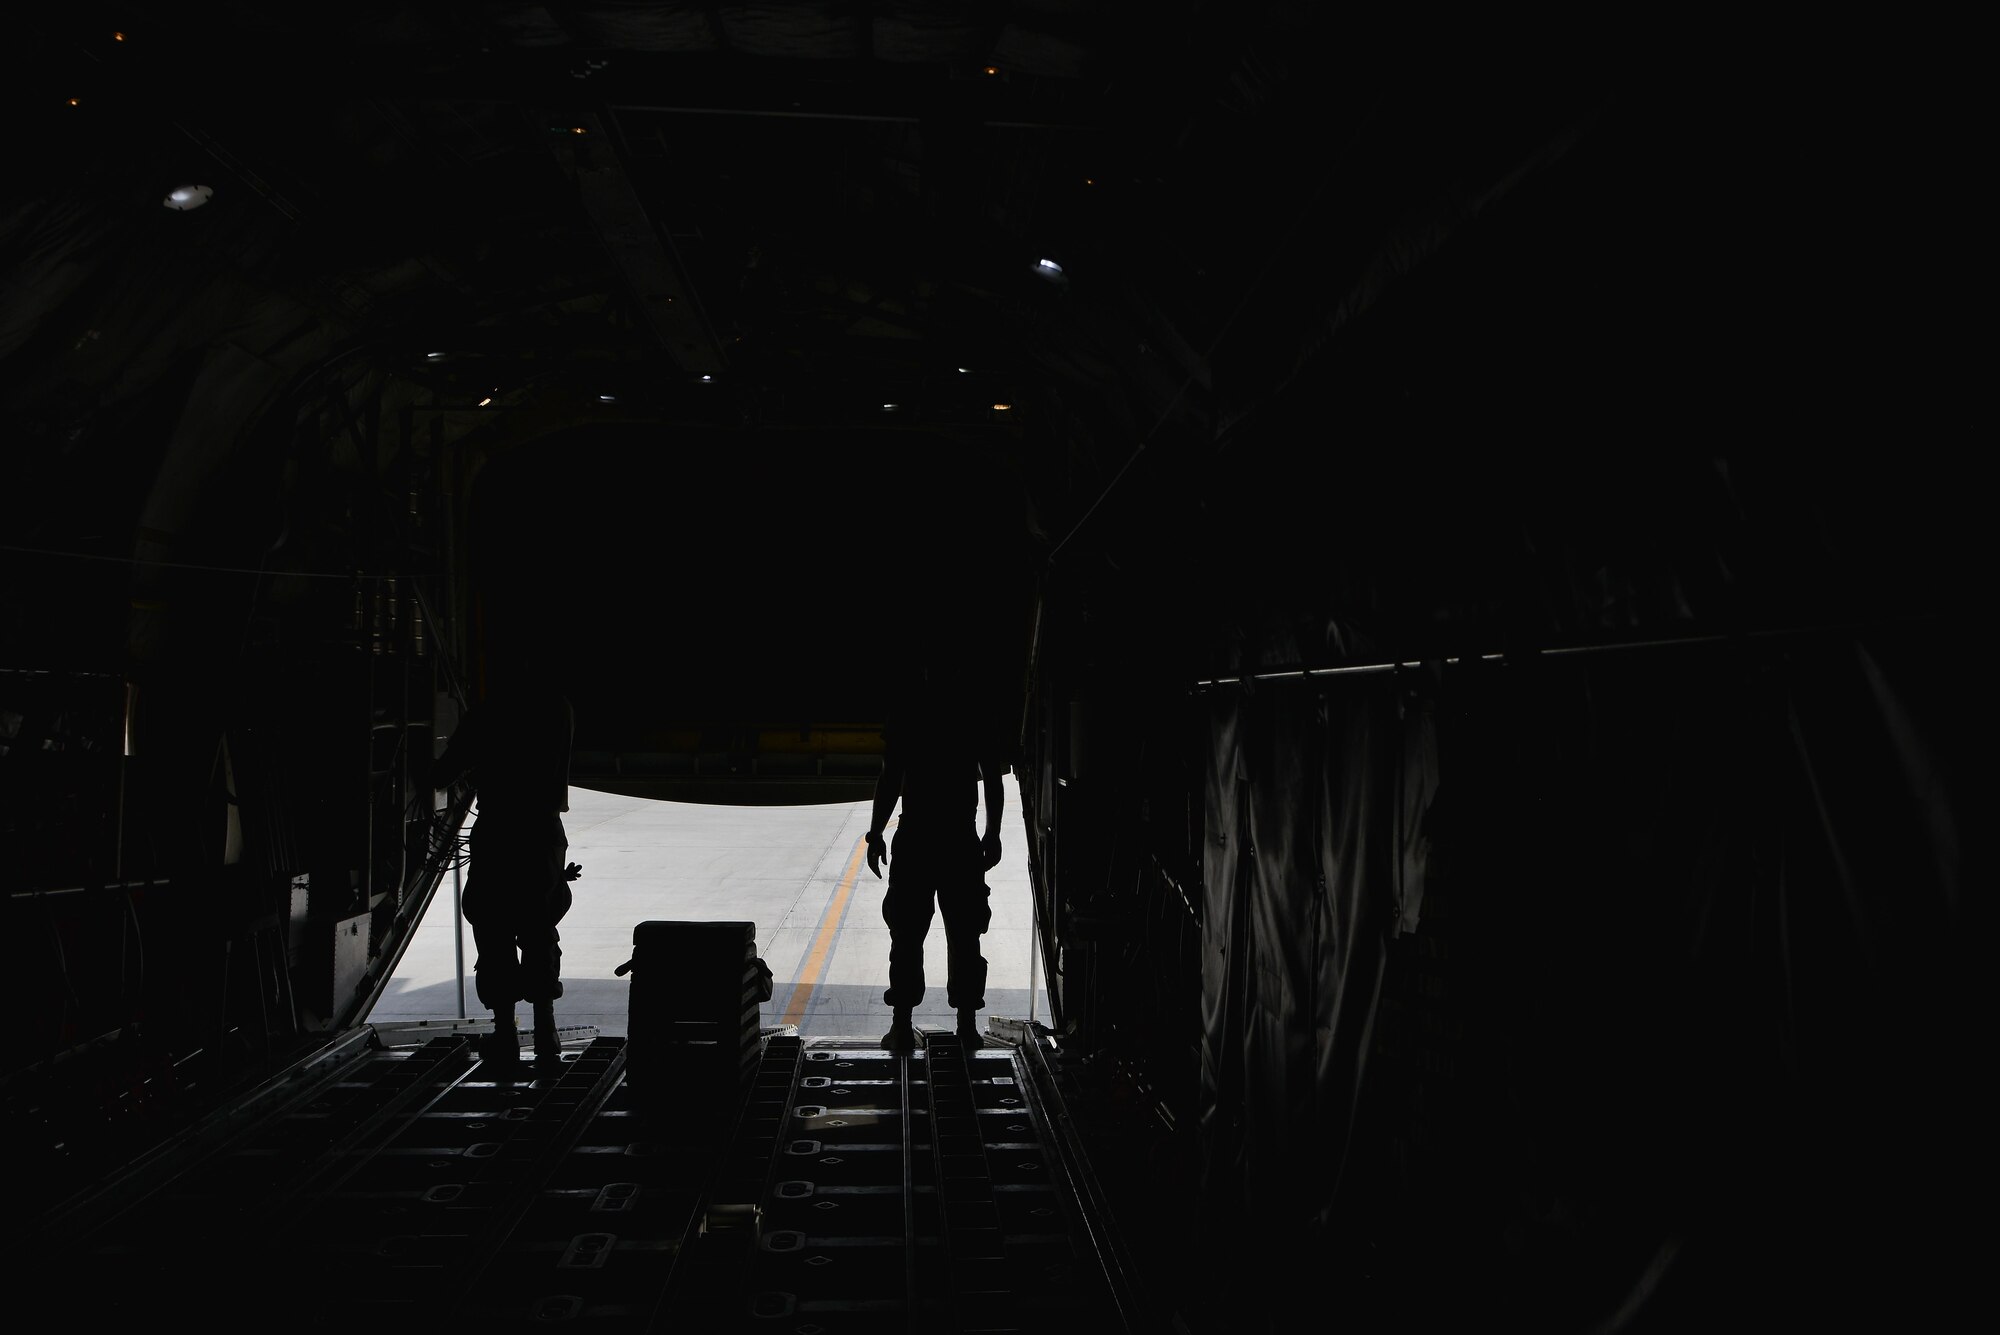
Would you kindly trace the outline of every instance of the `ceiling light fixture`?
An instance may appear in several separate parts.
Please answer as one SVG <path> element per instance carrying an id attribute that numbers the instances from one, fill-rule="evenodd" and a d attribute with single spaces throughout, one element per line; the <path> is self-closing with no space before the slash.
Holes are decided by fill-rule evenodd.
<path id="1" fill-rule="evenodd" d="M 490 405 L 493 401 L 493 399 L 490 395 L 481 399 L 477 405 L 482 407 Z"/>
<path id="2" fill-rule="evenodd" d="M 617 400 L 615 395 L 605 394 L 600 394 L 598 397 L 599 401 L 605 403 L 615 403 Z"/>
<path id="3" fill-rule="evenodd" d="M 1037 261 L 1036 267 L 1042 271 L 1059 275 L 1064 271 L 1057 262 L 1047 258 L 1043 258 Z"/>
<path id="4" fill-rule="evenodd" d="M 996 66 L 989 65 L 984 68 L 984 73 L 990 76 L 995 75 L 999 72 Z"/>
<path id="5" fill-rule="evenodd" d="M 162 202 L 165 207 L 177 211 L 186 211 L 201 207 L 211 198 L 214 192 L 211 187 L 204 185 L 184 185 L 171 190 Z"/>
<path id="6" fill-rule="evenodd" d="M 1008 403 L 995 403 L 992 406 L 995 411 L 1007 411 L 1011 409 L 1012 405 Z"/>
<path id="7" fill-rule="evenodd" d="M 886 403 L 881 405 L 883 411 L 888 412 L 892 412 L 897 410 L 899 405 L 892 403 Z"/>
<path id="8" fill-rule="evenodd" d="M 126 41 L 126 35 L 121 31 L 114 31 L 113 36 L 114 41 L 121 42 Z"/>
<path id="9" fill-rule="evenodd" d="M 703 383 L 712 382 L 713 378 L 712 374 L 703 374 L 700 378 Z"/>
<path id="10" fill-rule="evenodd" d="M 434 351 L 426 354 L 428 360 L 439 360 L 445 358 L 447 354 L 441 351 Z"/>

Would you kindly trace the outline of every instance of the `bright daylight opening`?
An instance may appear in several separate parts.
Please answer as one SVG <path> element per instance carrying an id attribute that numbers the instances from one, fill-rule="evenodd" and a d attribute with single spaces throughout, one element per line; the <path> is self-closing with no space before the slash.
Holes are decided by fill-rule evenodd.
<path id="1" fill-rule="evenodd" d="M 582 864 L 572 907 L 560 924 L 564 994 L 554 1005 L 559 1027 L 591 1026 L 602 1036 L 626 1036 L 629 978 L 614 973 L 630 957 L 633 926 L 648 919 L 753 922 L 758 952 L 774 973 L 773 997 L 761 1008 L 762 1025 L 794 1024 L 802 1036 L 877 1037 L 886 1029 L 889 931 L 880 914 L 885 881 L 867 871 L 863 847 L 870 802 L 748 807 L 662 801 L 572 788 L 565 820 L 570 860 Z M 981 1027 L 995 1017 L 1029 1019 L 1031 976 L 1037 987 L 1031 1015 L 1048 1023 L 1048 999 L 1039 964 L 1030 964 L 1033 909 L 1017 778 L 1005 779 L 1001 862 L 986 873 L 993 917 L 982 948 L 990 969 Z M 472 973 L 475 954 L 470 927 L 463 931 L 463 1004 L 460 989 L 453 875 L 447 872 L 369 1022 L 386 1024 L 491 1017 L 479 1004 Z M 919 1028 L 949 1029 L 956 1019 L 946 1000 L 945 932 L 938 918 L 925 941 L 926 991 L 912 1018 Z M 516 1006 L 521 1032 L 531 1024 L 530 1006 Z M 467 866 L 460 881 L 477 876 L 477 866 Z M 983 802 L 972 826 L 983 830 Z"/>

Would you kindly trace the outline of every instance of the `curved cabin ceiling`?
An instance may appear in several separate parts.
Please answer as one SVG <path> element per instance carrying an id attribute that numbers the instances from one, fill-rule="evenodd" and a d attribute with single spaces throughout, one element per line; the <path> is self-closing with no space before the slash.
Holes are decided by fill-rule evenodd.
<path id="1" fill-rule="evenodd" d="M 426 581 L 469 691 L 490 621 L 542 616 L 595 689 L 643 703 L 593 715 L 593 753 L 670 755 L 640 734 L 813 730 L 864 719 L 884 638 L 922 628 L 899 608 L 917 568 L 1010 671 L 1030 655 L 1036 587 L 1079 580 L 1122 654 L 1196 677 L 1236 665 L 1187 615 L 1288 619 L 1302 655 L 1418 654 L 1628 632 L 1654 623 L 1779 624 L 1830 615 L 1949 614 L 1960 555 L 1904 541 L 1864 471 L 1821 469 L 1829 447 L 1775 405 L 1838 405 L 1841 425 L 1887 439 L 1931 409 L 1855 359 L 1949 358 L 1934 323 L 1899 318 L 1904 284 L 1841 284 L 1838 256 L 1865 242 L 1865 209 L 1804 217 L 1800 201 L 1845 170 L 1885 200 L 1948 189 L 1935 146 L 1892 142 L 1831 75 L 1767 79 L 1749 42 L 1703 61 L 1652 34 L 1507 26 L 1445 33 L 1303 5 L 1153 7 L 1141 22 L 1097 3 L 1003 5 L 630 4 L 314 7 L 76 4 L 29 17 L 9 68 L 24 103 L 0 336 L 14 493 L 1 617 L 17 660 L 86 669 L 210 654 L 243 630 L 245 597 L 299 607 L 350 575 Z M 1896 451 L 1911 490 L 1959 501 L 1951 462 L 1920 444 Z M 898 527 L 921 519 L 974 555 L 938 561 Z M 945 594 L 957 561 L 972 561 L 963 606 Z"/>
<path id="2" fill-rule="evenodd" d="M 87 659 L 163 644 L 174 569 L 372 570 L 356 503 L 414 456 L 460 512 L 430 518 L 437 540 L 519 554 L 545 539 L 579 608 L 568 634 L 610 654 L 627 679 L 654 633 L 678 643 L 669 697 L 709 702 L 773 682 L 772 724 L 810 706 L 834 722 L 869 712 L 826 634 L 842 615 L 892 628 L 915 619 L 881 610 L 908 588 L 922 522 L 974 551 L 968 580 L 1007 640 L 1019 642 L 1030 549 L 1076 519 L 1144 428 L 1172 431 L 1200 420 L 1208 390 L 1190 336 L 1135 286 L 1155 263 L 1205 248 L 1165 222 L 1201 200 L 1167 173 L 1198 107 L 1178 106 L 1196 18 L 1126 30 L 1090 6 L 501 5 L 313 12 L 230 5 L 84 6 L 36 17 L 17 72 L 39 97 L 22 173 L 40 194 L 6 220 L 14 266 L 1 336 L 10 412 L 25 442 L 16 484 L 54 499 L 12 533 L 15 548 L 137 563 L 133 625 L 73 625 L 61 640 Z M 558 464 L 535 485 L 565 489 L 561 517 L 480 534 L 470 485 L 489 459 L 540 453 Z M 826 697 L 805 699 L 770 673 L 815 657 Z M 22 626 L 74 614 L 10 589 Z M 1248 94 L 1221 64 L 1200 77 L 1231 101 Z M 652 599 L 702 615 L 626 616 Z M 768 634 L 782 616 L 803 618 L 781 647 Z M 656 441 L 612 450 L 580 441 Z"/>

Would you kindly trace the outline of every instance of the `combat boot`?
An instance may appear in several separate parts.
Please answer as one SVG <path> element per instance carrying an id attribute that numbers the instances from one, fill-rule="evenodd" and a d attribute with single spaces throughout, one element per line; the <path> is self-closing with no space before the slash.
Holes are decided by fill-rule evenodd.
<path id="1" fill-rule="evenodd" d="M 906 1056 L 914 1052 L 916 1043 L 910 1008 L 898 1007 L 895 1011 L 890 1029 L 882 1037 L 882 1046 L 893 1055 Z"/>
<path id="2" fill-rule="evenodd" d="M 956 1033 L 961 1045 L 968 1049 L 978 1049 L 984 1047 L 984 1040 L 979 1027 L 977 1010 L 972 1009 L 961 1009 L 958 1013 Z"/>

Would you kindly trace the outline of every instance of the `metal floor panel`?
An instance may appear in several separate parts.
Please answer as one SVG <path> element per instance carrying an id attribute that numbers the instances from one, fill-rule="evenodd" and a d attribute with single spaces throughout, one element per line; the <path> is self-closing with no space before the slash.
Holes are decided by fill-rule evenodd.
<path id="1" fill-rule="evenodd" d="M 627 1080 L 625 1039 L 597 1037 L 546 1074 L 482 1062 L 464 1034 L 366 1054 L 196 1165 L 65 1242 L 43 1273 L 74 1296 L 73 1310 L 133 1316 L 156 1309 L 161 1292 L 187 1292 L 189 1319 L 228 1330 L 253 1317 L 307 1329 L 440 1330 L 464 1322 L 611 1331 L 687 1330 L 825 1335 L 847 1331 L 1117 1331 L 1123 1327 L 1085 1210 L 1025 1055 L 1004 1042 L 969 1052 L 948 1034 L 904 1060 L 867 1041 L 767 1033 L 748 1088 L 706 1069 L 669 1067 L 637 1092 Z"/>

